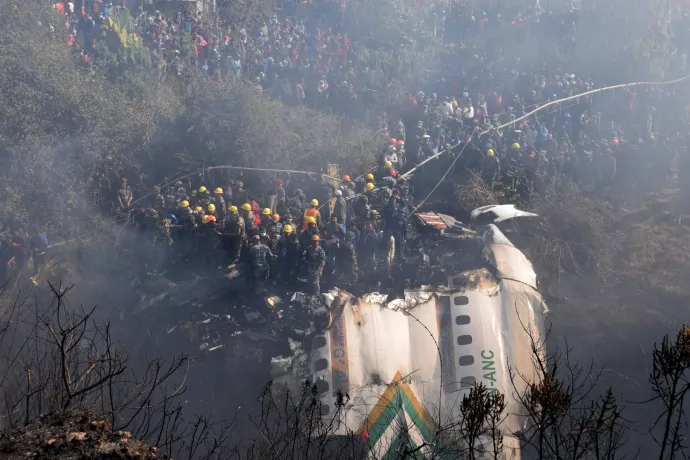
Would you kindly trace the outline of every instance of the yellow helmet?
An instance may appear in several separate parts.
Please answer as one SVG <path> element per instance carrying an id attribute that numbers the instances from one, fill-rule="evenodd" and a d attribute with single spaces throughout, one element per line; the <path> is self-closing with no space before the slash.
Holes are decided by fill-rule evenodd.
<path id="1" fill-rule="evenodd" d="M 236 206 L 232 205 L 233 206 L 229 206 L 228 210 L 233 213 L 237 213 L 238 212 L 238 208 Z"/>
<path id="2" fill-rule="evenodd" d="M 373 174 L 370 173 L 366 175 L 366 179 L 368 180 L 372 180 L 373 182 L 374 178 Z"/>
<path id="3" fill-rule="evenodd" d="M 309 224 L 310 223 L 316 223 L 316 219 L 312 216 L 306 216 L 305 218 L 305 222 Z"/>
<path id="4" fill-rule="evenodd" d="M 194 209 L 195 212 L 202 212 L 203 210 L 204 209 L 200 206 L 196 206 Z"/>
<path id="5" fill-rule="evenodd" d="M 210 212 L 214 212 L 216 208 L 214 204 L 212 203 L 207 206 L 207 210 Z"/>
<path id="6" fill-rule="evenodd" d="M 493 149 L 488 149 L 487 154 L 487 156 L 494 156 L 494 154 L 495 154 Z"/>
<path id="7" fill-rule="evenodd" d="M 208 189 L 204 186 L 201 186 L 198 191 L 200 193 L 206 192 L 207 190 Z"/>
<path id="8" fill-rule="evenodd" d="M 388 168 L 392 167 L 392 162 L 390 161 L 386 161 L 384 164 L 385 167 Z"/>
<path id="9" fill-rule="evenodd" d="M 216 194 L 222 194 L 223 192 L 223 190 L 219 187 L 214 190 L 215 195 Z"/>
<path id="10" fill-rule="evenodd" d="M 520 148 L 520 144 L 516 142 L 512 144 L 511 148 L 515 150 L 519 150 Z"/>
<path id="11" fill-rule="evenodd" d="M 189 202 L 187 200 L 183 200 L 180 205 L 180 206 L 184 208 L 189 206 Z"/>
<path id="12" fill-rule="evenodd" d="M 290 233 L 293 231 L 292 226 L 288 224 L 283 227 L 283 230 L 284 232 L 289 234 Z"/>
<path id="13" fill-rule="evenodd" d="M 207 223 L 208 221 L 208 217 L 210 216 L 206 215 L 203 215 L 202 217 L 202 221 L 203 223 Z"/>
<path id="14" fill-rule="evenodd" d="M 372 182 L 366 184 L 366 190 L 369 191 L 373 190 L 375 186 L 373 185 L 375 184 L 371 183 Z"/>
<path id="15" fill-rule="evenodd" d="M 270 216 L 271 214 L 271 210 L 268 208 L 264 208 L 262 211 L 262 215 L 266 216 Z"/>
<path id="16" fill-rule="evenodd" d="M 314 199 L 312 199 L 310 203 L 311 206 L 318 206 L 319 204 L 318 200 Z"/>
<path id="17" fill-rule="evenodd" d="M 241 206 L 242 209 L 247 211 L 251 211 L 251 205 L 247 203 L 246 203 Z"/>

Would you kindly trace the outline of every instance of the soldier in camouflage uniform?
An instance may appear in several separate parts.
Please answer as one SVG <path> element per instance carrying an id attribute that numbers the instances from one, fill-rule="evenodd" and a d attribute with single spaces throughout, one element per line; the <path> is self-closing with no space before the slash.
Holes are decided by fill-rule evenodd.
<path id="1" fill-rule="evenodd" d="M 163 214 L 166 209 L 166 204 L 165 199 L 161 193 L 161 189 L 158 185 L 154 187 L 153 203 L 153 207 L 159 214 Z"/>
<path id="2" fill-rule="evenodd" d="M 156 222 L 153 236 L 154 248 L 154 266 L 156 270 L 165 263 L 169 248 L 174 243 L 171 234 L 171 224 L 170 220 L 163 218 L 159 218 Z"/>
<path id="3" fill-rule="evenodd" d="M 251 209 L 251 205 L 248 203 L 242 204 L 242 215 L 241 215 L 244 220 L 245 225 L 245 229 L 248 239 L 259 233 L 259 229 L 256 223 L 254 215 Z"/>
<path id="4" fill-rule="evenodd" d="M 308 292 L 312 295 L 320 295 L 320 279 L 323 274 L 326 261 L 326 254 L 319 244 L 320 240 L 319 236 L 315 234 L 311 238 L 311 244 L 307 250 L 306 254 L 308 285 Z"/>
<path id="5" fill-rule="evenodd" d="M 346 283 L 353 285 L 357 283 L 358 279 L 358 267 L 356 255 L 356 249 L 353 242 L 355 235 L 352 231 L 348 231 L 344 242 L 339 245 L 337 257 L 337 264 L 341 272 L 341 279 Z"/>
<path id="6" fill-rule="evenodd" d="M 214 198 L 215 210 L 218 221 L 217 222 L 217 227 L 222 228 L 225 224 L 226 216 L 226 212 L 227 208 L 225 200 L 223 196 L 223 190 L 219 187 L 214 190 Z"/>
<path id="7" fill-rule="evenodd" d="M 117 201 L 116 205 L 118 214 L 124 217 L 128 212 L 129 207 L 132 201 L 133 197 L 131 189 L 127 184 L 127 180 L 124 178 L 122 178 L 120 188 L 117 194 Z"/>
<path id="8" fill-rule="evenodd" d="M 263 288 L 263 286 L 270 273 L 270 266 L 273 255 L 269 247 L 262 243 L 261 243 L 259 234 L 252 237 L 252 245 L 250 249 L 250 257 L 252 265 L 252 269 L 254 288 L 255 292 L 259 293 Z"/>
<path id="9" fill-rule="evenodd" d="M 231 263 L 237 262 L 240 258 L 242 247 L 246 238 L 245 222 L 242 216 L 239 215 L 238 210 L 236 206 L 230 206 L 226 219 L 225 226 L 225 230 L 229 236 L 229 251 L 232 259 Z"/>

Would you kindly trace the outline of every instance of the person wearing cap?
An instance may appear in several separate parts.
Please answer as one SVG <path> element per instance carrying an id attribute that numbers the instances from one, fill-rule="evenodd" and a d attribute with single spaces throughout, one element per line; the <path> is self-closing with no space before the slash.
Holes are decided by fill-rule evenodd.
<path id="1" fill-rule="evenodd" d="M 481 159 L 481 174 L 482 178 L 487 185 L 492 189 L 495 178 L 500 172 L 500 163 L 493 149 L 488 149 L 485 156 Z"/>
<path id="2" fill-rule="evenodd" d="M 261 212 L 260 228 L 261 232 L 267 232 L 268 230 L 268 226 L 272 221 L 272 214 L 270 209 L 268 208 L 264 208 Z"/>
<path id="3" fill-rule="evenodd" d="M 382 160 L 383 168 L 389 169 L 398 163 L 399 159 L 397 154 L 395 145 L 388 145 L 383 155 Z M 390 163 L 391 165 L 386 168 L 384 164 Z M 377 172 L 377 178 L 380 178 L 380 176 Z"/>
<path id="4" fill-rule="evenodd" d="M 377 262 L 377 254 L 379 251 L 381 237 L 381 233 L 376 230 L 372 222 L 366 222 L 364 229 L 359 239 L 357 246 L 358 251 L 357 256 L 362 265 L 363 273 L 366 276 L 370 276 L 375 274 Z"/>
<path id="5" fill-rule="evenodd" d="M 336 256 L 340 282 L 354 286 L 358 280 L 358 268 L 356 250 L 354 242 L 355 236 L 354 232 L 348 231 L 345 236 L 344 240 L 339 243 Z"/>
<path id="6" fill-rule="evenodd" d="M 259 229 L 256 223 L 255 217 L 252 208 L 251 204 L 245 202 L 241 207 L 242 211 L 241 215 L 244 220 L 247 238 L 250 238 L 258 234 Z"/>
<path id="7" fill-rule="evenodd" d="M 156 269 L 160 268 L 167 258 L 169 252 L 169 248 L 173 245 L 173 240 L 171 232 L 171 221 L 168 219 L 161 216 L 156 218 L 153 240 L 155 248 L 155 257 L 154 266 Z"/>
<path id="8" fill-rule="evenodd" d="M 283 229 L 283 225 L 281 221 L 280 220 L 280 215 L 276 213 L 274 213 L 271 217 L 271 222 L 269 222 L 266 226 L 266 231 L 269 233 L 274 232 L 280 235 Z"/>
<path id="9" fill-rule="evenodd" d="M 153 187 L 153 195 L 152 200 L 153 202 L 152 207 L 160 213 L 163 213 L 167 207 L 165 198 L 161 192 L 161 187 L 157 185 Z"/>
<path id="10" fill-rule="evenodd" d="M 308 292 L 312 295 L 320 295 L 320 280 L 323 273 L 326 262 L 326 253 L 320 245 L 320 238 L 318 234 L 315 234 L 310 237 L 310 243 L 306 251 L 307 275 Z"/>
<path id="11" fill-rule="evenodd" d="M 120 211 L 127 209 L 130 205 L 133 199 L 133 196 L 131 188 L 127 183 L 127 179 L 122 177 L 121 181 L 120 188 L 117 195 L 118 203 Z"/>
<path id="12" fill-rule="evenodd" d="M 269 247 L 261 242 L 261 237 L 258 235 L 254 235 L 251 240 L 250 255 L 250 259 L 252 267 L 252 272 L 253 286 L 256 293 L 260 293 L 263 289 L 265 283 L 270 273 L 270 265 L 273 255 Z"/>
<path id="13" fill-rule="evenodd" d="M 306 230 L 308 226 L 307 218 L 311 216 L 316 224 L 316 227 L 320 227 L 320 213 L 318 209 L 319 203 L 317 199 L 312 199 L 308 208 L 304 212 L 302 228 L 304 230 Z"/>
<path id="14" fill-rule="evenodd" d="M 242 247 L 246 239 L 245 219 L 239 214 L 237 207 L 233 205 L 228 208 L 228 212 L 224 226 L 228 236 L 227 245 L 231 258 L 231 263 L 236 263 L 240 258 Z"/>
<path id="15" fill-rule="evenodd" d="M 285 213 L 287 206 L 287 196 L 286 191 L 284 187 L 284 183 L 282 179 L 275 179 L 274 191 L 273 193 L 276 197 L 276 202 L 275 209 L 278 213 L 283 214 Z"/>
<path id="16" fill-rule="evenodd" d="M 343 224 L 347 224 L 347 203 L 345 199 L 341 190 L 336 190 L 334 193 L 335 197 L 335 201 L 332 214 L 338 217 L 338 221 Z"/>
<path id="17" fill-rule="evenodd" d="M 307 224 L 307 228 L 299 235 L 301 245 L 304 248 L 308 247 L 310 239 L 313 235 L 320 235 L 320 231 L 316 224 L 316 220 L 313 217 L 309 216 L 304 218 Z"/>
<path id="18" fill-rule="evenodd" d="M 286 224 L 283 228 L 283 235 L 281 240 L 279 257 L 281 265 L 281 273 L 286 284 L 291 285 L 294 281 L 296 277 L 302 252 L 302 248 L 297 235 L 291 224 Z"/>
<path id="19" fill-rule="evenodd" d="M 213 203 L 215 206 L 215 214 L 218 220 L 216 225 L 220 228 L 223 227 L 226 219 L 226 215 L 227 207 L 226 202 L 224 198 L 224 193 L 222 188 L 218 187 L 214 189 L 214 199 Z"/>

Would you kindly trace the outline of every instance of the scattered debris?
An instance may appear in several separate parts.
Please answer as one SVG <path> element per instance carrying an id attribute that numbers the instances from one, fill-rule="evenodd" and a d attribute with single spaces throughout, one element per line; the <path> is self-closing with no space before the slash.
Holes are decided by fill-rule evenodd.
<path id="1" fill-rule="evenodd" d="M 28 458 L 48 458 L 52 460 L 70 460 L 79 458 L 137 460 L 171 459 L 169 456 L 159 456 L 156 448 L 133 439 L 131 433 L 126 431 L 113 432 L 107 422 L 88 413 L 60 413 L 36 418 L 27 425 L 13 430 L 6 430 L 0 433 L 0 457 L 4 460 L 24 460 Z"/>

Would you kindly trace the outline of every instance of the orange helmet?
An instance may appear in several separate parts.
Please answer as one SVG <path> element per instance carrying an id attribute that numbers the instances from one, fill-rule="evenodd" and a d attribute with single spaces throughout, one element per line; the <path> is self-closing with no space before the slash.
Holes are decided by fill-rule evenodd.
<path id="1" fill-rule="evenodd" d="M 278 222 L 280 219 L 280 218 L 279 214 L 276 213 L 272 215 L 272 219 L 274 222 Z"/>
<path id="2" fill-rule="evenodd" d="M 402 140 L 397 140 L 396 145 L 396 146 L 400 146 L 399 147 L 404 145 L 404 141 Z"/>
<path id="3" fill-rule="evenodd" d="M 390 143 L 394 145 L 396 144 L 396 139 L 394 138 L 390 138 Z"/>
<path id="4" fill-rule="evenodd" d="M 346 182 L 350 182 L 351 180 L 349 175 L 344 175 L 343 177 L 343 181 Z"/>
<path id="5" fill-rule="evenodd" d="M 318 234 L 316 234 L 311 237 L 312 242 L 313 241 L 319 241 L 320 239 L 320 238 Z"/>

